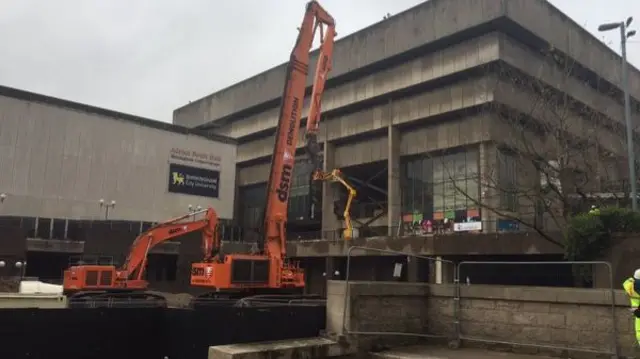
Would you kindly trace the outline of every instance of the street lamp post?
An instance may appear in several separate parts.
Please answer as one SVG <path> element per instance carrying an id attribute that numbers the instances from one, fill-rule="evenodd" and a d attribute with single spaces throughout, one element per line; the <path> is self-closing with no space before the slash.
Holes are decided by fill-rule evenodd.
<path id="1" fill-rule="evenodd" d="M 20 279 L 21 282 L 24 278 L 26 273 L 26 268 L 27 264 L 26 260 L 22 262 L 21 261 L 17 261 L 15 264 L 15 269 L 16 267 L 19 271 Z"/>
<path id="2" fill-rule="evenodd" d="M 202 207 L 198 205 L 194 207 L 193 205 L 189 204 L 188 206 L 188 210 L 190 213 L 194 213 L 193 215 L 194 221 L 195 219 L 195 212 L 198 212 L 202 210 Z"/>
<path id="3" fill-rule="evenodd" d="M 100 199 L 99 202 L 100 207 L 105 209 L 105 220 L 108 220 L 108 216 L 110 208 L 114 208 L 116 204 L 116 202 L 115 200 L 111 200 L 111 201 L 107 203 L 104 199 Z"/>
<path id="4" fill-rule="evenodd" d="M 626 48 L 627 39 L 637 34 L 635 30 L 627 30 L 634 19 L 632 17 L 628 17 L 626 21 L 601 24 L 597 29 L 601 32 L 620 29 L 621 42 L 622 72 L 621 77 L 624 95 L 624 115 L 625 119 L 627 143 L 628 161 L 631 189 L 631 199 L 633 211 L 637 211 L 638 207 L 637 202 L 637 191 L 634 144 L 633 139 L 633 129 L 631 120 L 630 99 L 629 90 L 628 67 Z"/>
<path id="5" fill-rule="evenodd" d="M 26 273 L 27 260 L 23 261 L 16 261 L 14 264 L 14 268 L 18 269 L 19 273 L 19 278 L 21 282 L 25 277 Z M 4 260 L 0 260 L 0 268 L 4 268 L 8 265 L 7 264 Z"/>

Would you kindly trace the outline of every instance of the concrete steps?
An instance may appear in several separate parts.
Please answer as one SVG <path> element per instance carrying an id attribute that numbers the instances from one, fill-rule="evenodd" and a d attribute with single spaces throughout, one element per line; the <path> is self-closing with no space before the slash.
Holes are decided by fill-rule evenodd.
<path id="1" fill-rule="evenodd" d="M 324 338 L 317 337 L 313 338 L 296 339 L 279 341 L 213 346 L 209 348 L 208 359 L 253 359 L 276 358 L 282 359 L 305 358 L 316 358 L 339 357 L 349 354 L 349 348 L 334 341 Z"/>

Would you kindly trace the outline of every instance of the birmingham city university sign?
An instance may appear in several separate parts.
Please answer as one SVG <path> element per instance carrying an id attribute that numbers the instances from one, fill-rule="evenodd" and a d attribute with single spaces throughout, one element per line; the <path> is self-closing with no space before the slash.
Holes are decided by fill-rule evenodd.
<path id="1" fill-rule="evenodd" d="M 170 155 L 168 179 L 168 191 L 172 193 L 186 194 L 204 197 L 219 198 L 219 189 L 220 175 L 221 157 L 217 155 L 213 154 L 187 150 L 178 148 L 172 148 Z"/>

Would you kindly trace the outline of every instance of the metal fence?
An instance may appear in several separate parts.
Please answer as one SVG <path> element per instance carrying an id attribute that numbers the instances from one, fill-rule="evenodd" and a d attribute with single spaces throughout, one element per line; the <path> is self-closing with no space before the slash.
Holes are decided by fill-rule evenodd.
<path id="1" fill-rule="evenodd" d="M 451 266 L 455 272 L 456 269 L 455 262 L 431 257 L 390 250 L 373 248 L 358 246 L 353 246 L 348 249 L 347 256 L 345 279 L 345 290 L 343 311 L 342 320 L 342 330 L 344 335 L 354 334 L 355 335 L 374 335 L 379 336 L 383 335 L 390 336 L 406 336 L 428 338 L 433 338 L 446 339 L 447 337 L 443 335 L 439 335 L 424 333 L 412 333 L 392 331 L 385 332 L 383 331 L 360 331 L 352 330 L 348 327 L 346 318 L 347 316 L 347 308 L 349 304 L 350 286 L 349 287 L 350 277 L 350 270 L 352 254 L 354 250 L 383 253 L 409 257 L 407 258 L 423 259 L 432 262 L 440 262 Z M 454 273 L 453 279 L 457 278 L 457 275 Z"/>
<path id="2" fill-rule="evenodd" d="M 551 262 L 547 261 L 523 262 L 499 261 L 464 261 L 457 264 L 457 268 L 454 274 L 456 286 L 454 301 L 456 308 L 454 311 L 456 326 L 457 339 L 460 341 L 468 341 L 508 345 L 526 347 L 532 347 L 542 349 L 561 350 L 585 352 L 619 356 L 619 348 L 617 342 L 617 318 L 615 314 L 616 308 L 612 266 L 609 262 L 601 261 L 559 261 Z M 461 289 L 460 272 L 463 267 L 474 265 L 502 265 L 506 266 L 523 265 L 533 265 L 537 266 L 554 265 L 580 266 L 587 265 L 592 266 L 597 265 L 606 266 L 608 273 L 609 287 L 605 289 L 609 292 L 611 313 L 611 317 L 613 325 L 611 337 L 611 347 L 609 351 L 596 350 L 588 347 L 572 347 L 558 346 L 549 344 L 531 343 L 527 343 L 504 340 L 498 340 L 466 335 L 462 332 L 461 318 L 462 312 L 461 300 L 462 302 Z"/>
<path id="3" fill-rule="evenodd" d="M 357 246 L 353 246 L 348 250 L 347 255 L 344 302 L 342 320 L 342 331 L 344 335 L 405 336 L 427 338 L 452 339 L 458 344 L 463 341 L 496 344 L 554 350 L 561 350 L 618 356 L 620 351 L 618 343 L 618 321 L 616 315 L 616 306 L 612 267 L 609 262 L 601 261 L 544 261 L 526 262 L 504 261 L 464 261 L 457 264 L 447 260 L 397 251 Z M 612 329 L 609 349 L 600 350 L 584 346 L 562 346 L 549 343 L 522 342 L 494 339 L 466 334 L 464 328 L 462 317 L 464 312 L 462 305 L 464 299 L 462 287 L 468 285 L 461 281 L 460 274 L 466 268 L 475 265 L 496 265 L 500 266 L 519 265 L 544 266 L 554 265 L 575 266 L 605 266 L 608 272 L 609 286 L 603 290 L 608 292 Z M 454 318 L 452 323 L 454 336 L 424 333 L 389 331 L 360 331 L 350 329 L 347 320 L 347 309 L 350 304 L 349 300 L 350 294 L 350 270 L 352 253 L 358 250 L 368 252 L 375 252 L 426 260 L 430 262 L 441 262 L 453 267 L 453 279 L 454 289 L 453 300 L 454 304 L 453 313 Z M 600 291 L 603 289 L 592 289 Z"/>

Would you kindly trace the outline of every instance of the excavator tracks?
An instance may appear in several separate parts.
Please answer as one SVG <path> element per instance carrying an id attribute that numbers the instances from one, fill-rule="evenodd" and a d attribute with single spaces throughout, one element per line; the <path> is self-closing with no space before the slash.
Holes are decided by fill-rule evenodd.
<path id="1" fill-rule="evenodd" d="M 69 308 L 167 308 L 167 299 L 160 294 L 144 291 L 84 291 L 68 296 L 68 304 Z"/>
<path id="2" fill-rule="evenodd" d="M 264 307 L 310 305 L 318 306 L 319 305 L 324 305 L 325 301 L 321 296 L 315 295 L 291 294 L 264 294 L 242 293 L 217 293 L 207 293 L 193 298 L 189 304 L 189 308 L 196 309 L 225 306 L 228 307 Z"/>

